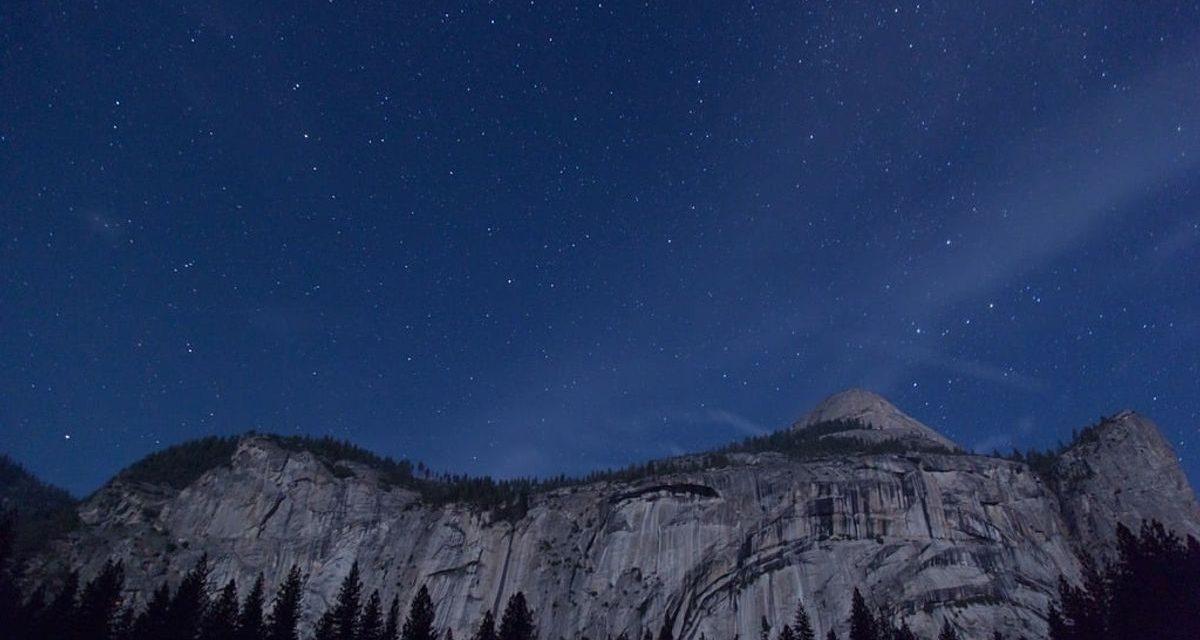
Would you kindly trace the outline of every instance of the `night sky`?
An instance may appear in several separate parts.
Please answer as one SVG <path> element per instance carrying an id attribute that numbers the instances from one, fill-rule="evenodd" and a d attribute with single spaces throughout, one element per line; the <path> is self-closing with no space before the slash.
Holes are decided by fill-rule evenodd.
<path id="1" fill-rule="evenodd" d="M 442 470 L 504 476 L 573 473 L 704 448 L 785 426 L 827 394 L 853 385 L 871 388 L 968 449 L 1047 447 L 1102 416 L 1132 407 L 1156 419 L 1200 484 L 1200 3 L 1186 2 L 799 3 L 538 2 L 378 6 L 352 2 L 220 3 L 0 2 L 0 447 L 43 478 L 83 495 L 149 451 L 200 436 L 255 430 L 333 436 Z"/>

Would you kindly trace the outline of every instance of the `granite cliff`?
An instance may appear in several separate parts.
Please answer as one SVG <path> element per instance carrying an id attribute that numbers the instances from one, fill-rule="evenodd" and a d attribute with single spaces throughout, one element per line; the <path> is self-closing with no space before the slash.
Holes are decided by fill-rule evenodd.
<path id="1" fill-rule="evenodd" d="M 509 518 L 463 503 L 433 504 L 416 491 L 386 482 L 375 467 L 290 449 L 267 437 L 243 437 L 227 462 L 208 470 L 182 488 L 116 478 L 78 507 L 84 526 L 32 568 L 44 576 L 66 561 L 93 571 L 109 556 L 125 559 L 129 589 L 143 596 L 165 579 L 175 580 L 203 553 L 208 553 L 217 583 L 234 576 L 245 586 L 261 571 L 276 585 L 294 563 L 310 572 L 306 602 L 310 616 L 323 611 L 353 561 L 360 562 L 367 585 L 409 600 L 421 583 L 430 587 L 439 623 L 465 638 L 485 609 L 497 610 L 511 593 L 524 591 L 536 613 L 542 639 L 632 636 L 672 618 L 677 639 L 756 637 L 761 617 L 788 620 L 798 597 L 806 602 L 820 638 L 832 627 L 844 638 L 851 591 L 856 586 L 887 614 L 931 638 L 946 617 L 971 639 L 1003 628 L 1008 636 L 1044 634 L 1044 615 L 1060 574 L 1078 576 L 1077 550 L 1111 546 L 1117 521 L 1136 528 L 1143 518 L 1155 518 L 1179 532 L 1200 536 L 1200 510 L 1172 451 L 1151 421 L 1128 411 L 1105 421 L 1059 458 L 1051 471 L 1039 474 L 1023 463 L 961 453 L 945 438 L 870 392 L 856 390 L 833 396 L 793 427 L 800 430 L 841 418 L 859 420 L 862 433 L 826 435 L 912 444 L 911 452 L 846 455 L 800 460 L 777 453 L 734 453 L 708 468 L 686 467 L 629 482 L 596 482 L 532 494 L 519 517 Z"/>

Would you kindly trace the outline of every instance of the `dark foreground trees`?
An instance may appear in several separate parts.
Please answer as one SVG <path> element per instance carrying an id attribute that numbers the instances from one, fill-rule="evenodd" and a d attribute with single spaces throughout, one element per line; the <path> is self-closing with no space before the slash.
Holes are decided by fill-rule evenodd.
<path id="1" fill-rule="evenodd" d="M 1050 640 L 1128 640 L 1153 638 L 1157 640 L 1194 640 L 1200 637 L 1200 543 L 1190 537 L 1185 541 L 1156 522 L 1143 524 L 1138 535 L 1122 525 L 1117 527 L 1118 558 L 1102 570 L 1085 563 L 1083 583 L 1077 586 L 1060 579 L 1058 605 L 1049 612 Z"/>

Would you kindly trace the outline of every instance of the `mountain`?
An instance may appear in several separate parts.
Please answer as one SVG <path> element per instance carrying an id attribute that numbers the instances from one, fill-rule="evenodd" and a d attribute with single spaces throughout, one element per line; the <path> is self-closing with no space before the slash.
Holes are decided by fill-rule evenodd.
<path id="1" fill-rule="evenodd" d="M 793 430 L 801 430 L 833 421 L 855 421 L 862 424 L 863 428 L 835 433 L 823 437 L 844 438 L 854 438 L 872 442 L 887 441 L 898 441 L 916 444 L 925 443 L 951 451 L 957 450 L 956 444 L 933 429 L 908 416 L 882 397 L 870 391 L 855 388 L 846 390 L 827 397 L 816 407 L 793 425 Z"/>
<path id="2" fill-rule="evenodd" d="M 1112 548 L 1116 521 L 1136 529 L 1143 518 L 1154 518 L 1180 533 L 1200 536 L 1200 509 L 1167 443 L 1149 419 L 1127 411 L 1090 428 L 1048 468 L 1036 471 L 1023 462 L 965 454 L 943 437 L 872 393 L 852 391 L 830 397 L 792 429 L 722 453 L 659 463 L 638 473 L 610 474 L 591 482 L 507 493 L 485 482 L 458 485 L 418 480 L 408 467 L 338 443 L 259 436 L 210 441 L 192 455 L 168 450 L 123 472 L 78 507 L 83 526 L 32 566 L 33 576 L 51 575 L 65 563 L 81 566 L 86 577 L 110 557 L 124 558 L 130 591 L 143 600 L 164 578 L 175 582 L 203 552 L 210 558 L 214 585 L 233 577 L 245 588 L 261 570 L 276 585 L 293 564 L 311 573 L 305 598 L 309 618 L 322 612 L 356 559 L 367 586 L 410 600 L 421 584 L 429 587 L 439 624 L 467 638 L 486 609 L 497 611 L 511 593 L 525 592 L 544 638 L 638 636 L 672 619 L 676 639 L 756 637 L 763 616 L 782 624 L 803 598 L 820 638 L 832 628 L 846 638 L 851 591 L 857 586 L 874 606 L 928 638 L 948 619 L 967 637 L 1045 635 L 1045 615 L 1060 574 L 1074 580 L 1081 574 L 1076 552 Z M 836 441 L 837 454 L 763 451 L 763 443 L 821 443 Z M 205 461 L 188 466 L 186 483 L 164 474 L 183 459 Z M 850 448 L 865 433 L 872 440 L 855 451 Z"/>
<path id="3" fill-rule="evenodd" d="M 18 463 L 4 454 L 0 454 L 0 512 L 14 512 L 19 514 L 15 544 L 17 553 L 23 555 L 37 551 L 49 540 L 60 536 L 73 529 L 78 522 L 74 511 L 77 502 L 68 492 L 60 488 L 44 483 Z"/>

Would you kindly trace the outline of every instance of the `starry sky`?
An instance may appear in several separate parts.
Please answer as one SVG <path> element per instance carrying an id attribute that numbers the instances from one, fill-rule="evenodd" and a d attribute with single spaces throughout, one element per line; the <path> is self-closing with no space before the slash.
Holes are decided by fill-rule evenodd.
<path id="1" fill-rule="evenodd" d="M 83 495 L 147 452 L 196 437 L 255 430 L 333 436 L 450 472 L 515 476 L 574 473 L 704 448 L 786 426 L 831 391 L 867 386 L 969 449 L 1048 447 L 1102 416 L 1133 407 L 1159 422 L 1196 486 L 1200 481 L 1200 9 L 1196 2 L 823 2 L 569 3 L 540 1 L 464 3 L 0 2 L 0 447 L 45 479 Z"/>

